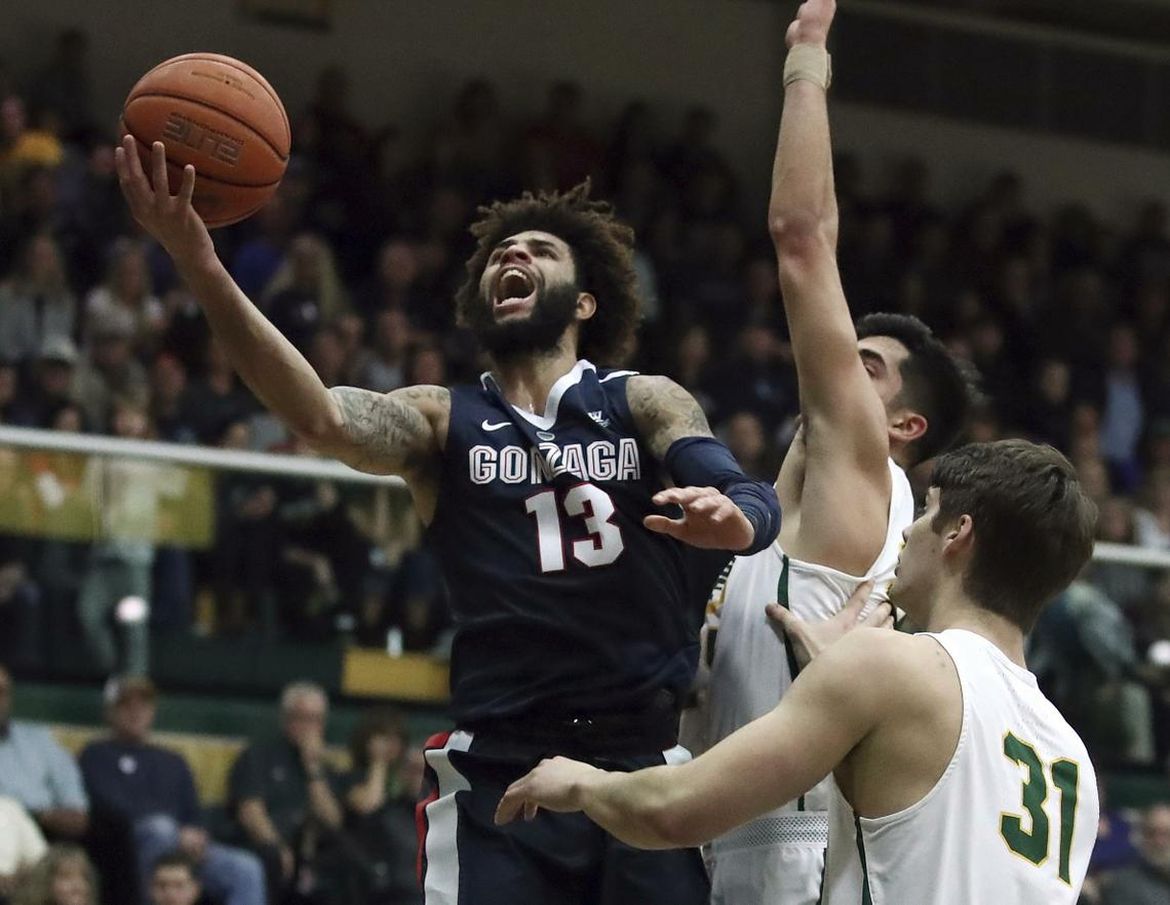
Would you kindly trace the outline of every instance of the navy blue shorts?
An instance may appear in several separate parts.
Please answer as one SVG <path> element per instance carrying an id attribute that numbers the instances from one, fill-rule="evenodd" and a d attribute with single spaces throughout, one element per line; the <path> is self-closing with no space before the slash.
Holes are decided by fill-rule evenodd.
<path id="1" fill-rule="evenodd" d="M 685 749 L 617 757 L 583 757 L 579 751 L 559 750 L 496 735 L 458 730 L 432 737 L 426 744 L 426 779 L 417 811 L 420 840 L 419 871 L 427 905 L 707 905 L 710 884 L 698 849 L 651 851 L 637 850 L 615 839 L 581 813 L 565 814 L 540 811 L 534 820 L 495 826 L 492 816 L 505 789 L 545 757 L 562 754 L 583 759 L 608 770 L 630 770 L 690 759 Z"/>

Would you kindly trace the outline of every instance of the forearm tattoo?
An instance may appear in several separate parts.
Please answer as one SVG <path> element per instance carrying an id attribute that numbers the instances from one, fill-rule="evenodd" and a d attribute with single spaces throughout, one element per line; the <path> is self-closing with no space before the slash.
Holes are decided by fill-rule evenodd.
<path id="1" fill-rule="evenodd" d="M 638 375 L 627 381 L 627 401 L 644 442 L 655 457 L 662 459 L 674 441 L 686 437 L 711 437 L 712 433 L 703 410 L 691 394 L 668 377 Z"/>

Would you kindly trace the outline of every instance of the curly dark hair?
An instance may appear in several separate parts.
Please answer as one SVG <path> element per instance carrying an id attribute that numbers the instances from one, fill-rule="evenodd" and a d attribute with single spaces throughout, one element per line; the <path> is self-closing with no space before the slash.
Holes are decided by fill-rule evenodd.
<path id="1" fill-rule="evenodd" d="M 634 229 L 616 219 L 610 203 L 590 198 L 590 181 L 586 181 L 565 192 L 532 194 L 526 191 L 520 198 L 479 208 L 480 218 L 469 229 L 479 243 L 467 264 L 467 279 L 455 295 L 458 319 L 465 324 L 470 307 L 480 303 L 480 282 L 492 249 L 507 237 L 529 230 L 545 231 L 563 240 L 571 250 L 580 291 L 592 294 L 597 300 L 596 314 L 581 325 L 578 355 L 602 365 L 620 364 L 631 351 L 641 311 L 633 262 Z"/>

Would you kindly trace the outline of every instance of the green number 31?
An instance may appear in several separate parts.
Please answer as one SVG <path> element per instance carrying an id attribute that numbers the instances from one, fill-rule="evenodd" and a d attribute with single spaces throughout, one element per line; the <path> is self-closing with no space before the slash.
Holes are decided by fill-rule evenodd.
<path id="1" fill-rule="evenodd" d="M 1008 758 L 1028 770 L 1028 779 L 1024 782 L 1022 803 L 1030 819 L 1031 829 L 1025 832 L 1021 816 L 1004 814 L 1001 818 L 1001 834 L 1012 851 L 1038 866 L 1048 859 L 1050 836 L 1048 816 L 1044 809 L 1049 792 L 1043 764 L 1033 746 L 1008 733 L 1004 738 L 1003 751 Z M 1077 762 L 1064 759 L 1052 762 L 1051 768 L 1052 782 L 1061 792 L 1060 828 L 1059 876 L 1066 884 L 1070 882 L 1070 859 L 1077 801 L 1079 770 Z"/>

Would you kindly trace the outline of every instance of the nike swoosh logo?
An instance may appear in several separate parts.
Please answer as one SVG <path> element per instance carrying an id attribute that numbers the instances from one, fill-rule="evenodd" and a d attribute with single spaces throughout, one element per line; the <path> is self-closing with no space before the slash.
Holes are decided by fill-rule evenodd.
<path id="1" fill-rule="evenodd" d="M 485 419 L 480 426 L 486 431 L 493 432 L 506 427 L 510 427 L 514 426 L 511 422 L 491 423 Z"/>

